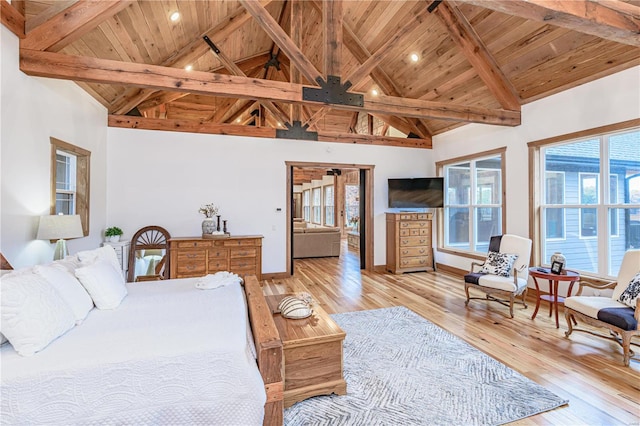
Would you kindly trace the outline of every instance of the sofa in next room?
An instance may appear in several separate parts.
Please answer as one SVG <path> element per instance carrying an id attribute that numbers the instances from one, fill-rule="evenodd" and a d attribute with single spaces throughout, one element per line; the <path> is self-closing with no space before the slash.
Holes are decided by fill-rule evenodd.
<path id="1" fill-rule="evenodd" d="M 323 257 L 340 256 L 341 233 L 339 228 L 318 225 L 306 222 L 294 222 L 293 258 Z"/>

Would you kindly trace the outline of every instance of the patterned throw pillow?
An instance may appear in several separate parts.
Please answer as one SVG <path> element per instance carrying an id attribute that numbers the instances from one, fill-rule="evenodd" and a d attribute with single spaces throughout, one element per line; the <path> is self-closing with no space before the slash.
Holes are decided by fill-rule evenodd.
<path id="1" fill-rule="evenodd" d="M 511 254 L 495 252 L 489 252 L 486 261 L 479 272 L 507 277 L 509 277 L 513 265 L 518 256 L 517 254 Z"/>
<path id="2" fill-rule="evenodd" d="M 640 272 L 632 278 L 627 287 L 619 297 L 618 301 L 635 309 L 637 300 L 640 295 Z"/>

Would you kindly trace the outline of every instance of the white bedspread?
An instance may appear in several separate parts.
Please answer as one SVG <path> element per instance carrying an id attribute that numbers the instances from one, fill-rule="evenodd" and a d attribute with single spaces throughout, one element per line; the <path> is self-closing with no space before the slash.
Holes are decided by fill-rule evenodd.
<path id="1" fill-rule="evenodd" d="M 92 310 L 86 320 L 55 341 L 43 351 L 31 357 L 21 357 L 8 345 L 1 348 L 1 424 L 100 424 L 245 425 L 262 423 L 266 398 L 264 385 L 247 341 L 247 317 L 243 291 L 238 283 L 206 292 L 194 288 L 194 278 L 162 281 L 129 283 L 127 296 L 119 308 L 112 311 Z"/>

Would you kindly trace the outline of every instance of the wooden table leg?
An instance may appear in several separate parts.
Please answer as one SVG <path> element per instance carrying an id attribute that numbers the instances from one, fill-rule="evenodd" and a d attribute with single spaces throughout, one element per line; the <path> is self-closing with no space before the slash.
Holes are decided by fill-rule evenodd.
<path id="1" fill-rule="evenodd" d="M 553 305 L 554 303 L 555 314 L 556 328 L 559 328 L 558 309 L 558 290 L 559 282 L 558 280 L 554 280 L 553 284 L 554 292 L 554 298 Z"/>
<path id="2" fill-rule="evenodd" d="M 533 320 L 536 316 L 538 312 L 540 305 L 540 291 L 539 286 L 537 280 L 535 276 L 532 276 L 536 289 L 536 304 L 535 309 L 531 318 Z"/>

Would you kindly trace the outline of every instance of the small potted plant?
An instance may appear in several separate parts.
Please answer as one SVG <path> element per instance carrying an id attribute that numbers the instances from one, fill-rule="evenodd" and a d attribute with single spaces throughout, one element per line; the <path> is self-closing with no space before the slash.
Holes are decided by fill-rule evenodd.
<path id="1" fill-rule="evenodd" d="M 118 242 L 123 234 L 123 232 L 121 228 L 117 227 L 110 227 L 105 230 L 105 237 L 111 242 Z"/>

